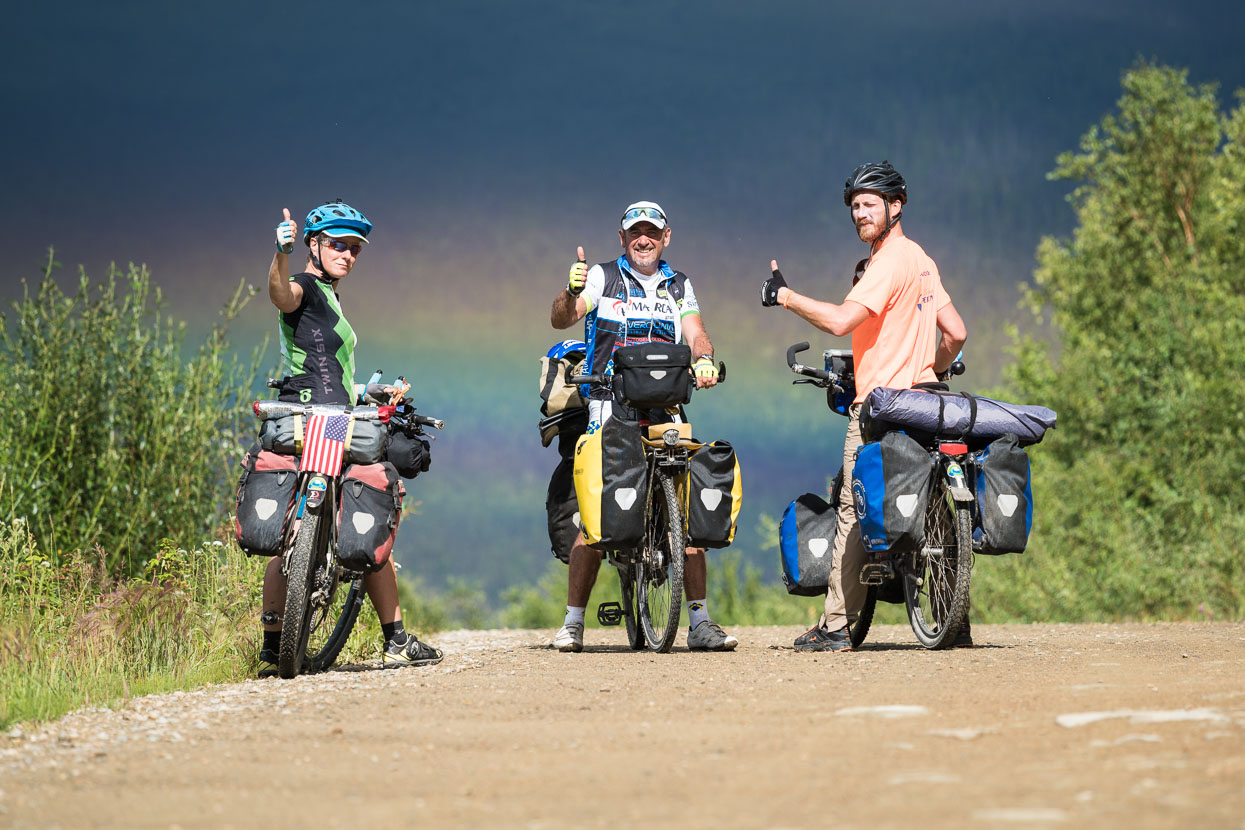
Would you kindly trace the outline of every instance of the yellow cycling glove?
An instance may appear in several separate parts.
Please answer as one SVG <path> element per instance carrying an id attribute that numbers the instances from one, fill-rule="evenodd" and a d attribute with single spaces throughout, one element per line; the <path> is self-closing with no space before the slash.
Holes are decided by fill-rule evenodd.
<path id="1" fill-rule="evenodd" d="M 717 380 L 719 375 L 719 369 L 711 356 L 702 356 L 693 363 L 693 369 L 695 376 L 698 380 Z"/>
<path id="2" fill-rule="evenodd" d="M 586 262 L 582 261 L 577 261 L 571 267 L 569 273 L 567 291 L 571 295 L 576 297 L 580 295 L 585 287 L 588 270 L 588 266 Z"/>

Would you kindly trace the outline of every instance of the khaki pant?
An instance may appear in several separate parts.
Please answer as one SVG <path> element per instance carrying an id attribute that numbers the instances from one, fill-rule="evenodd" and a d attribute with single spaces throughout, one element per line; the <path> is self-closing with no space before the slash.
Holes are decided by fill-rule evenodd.
<path id="1" fill-rule="evenodd" d="M 859 577 L 862 566 L 868 559 L 862 543 L 853 494 L 852 479 L 855 453 L 861 444 L 860 414 L 861 404 L 855 404 L 849 409 L 850 415 L 843 453 L 843 486 L 837 517 L 837 525 L 829 583 L 821 625 L 828 630 L 833 631 L 855 622 L 867 595 L 867 587 L 860 583 Z"/>

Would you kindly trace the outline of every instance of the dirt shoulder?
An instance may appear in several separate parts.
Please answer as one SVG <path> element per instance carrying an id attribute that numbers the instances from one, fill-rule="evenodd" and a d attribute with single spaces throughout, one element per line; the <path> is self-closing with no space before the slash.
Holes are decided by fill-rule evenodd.
<path id="1" fill-rule="evenodd" d="M 383 820 L 400 826 L 511 827 L 613 826 L 640 820 L 652 826 L 830 828 L 915 827 L 1184 827 L 1245 829 L 1245 624 L 973 626 L 978 648 L 937 653 L 920 650 L 907 627 L 881 626 L 859 653 L 804 655 L 790 650 L 795 628 L 736 629 L 742 645 L 734 654 L 688 653 L 682 643 L 668 656 L 630 652 L 620 630 L 589 631 L 584 654 L 554 653 L 549 631 L 452 632 L 433 639 L 448 655 L 437 667 L 384 671 L 363 667 L 288 681 L 255 681 L 130 701 L 118 710 L 82 710 L 32 732 L 0 736 L 0 827 L 338 827 Z"/>

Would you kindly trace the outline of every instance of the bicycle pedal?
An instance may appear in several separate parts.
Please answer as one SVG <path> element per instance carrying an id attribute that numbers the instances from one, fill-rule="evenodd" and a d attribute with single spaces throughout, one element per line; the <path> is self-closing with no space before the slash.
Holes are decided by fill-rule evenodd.
<path id="1" fill-rule="evenodd" d="M 602 603 L 598 606 L 597 619 L 600 624 L 604 626 L 617 626 L 621 624 L 624 616 L 622 606 L 617 602 Z"/>
<path id="2" fill-rule="evenodd" d="M 864 585 L 875 586 L 881 586 L 887 580 L 893 577 L 893 569 L 889 563 L 877 562 L 871 562 L 862 566 L 860 574 L 860 583 Z"/>

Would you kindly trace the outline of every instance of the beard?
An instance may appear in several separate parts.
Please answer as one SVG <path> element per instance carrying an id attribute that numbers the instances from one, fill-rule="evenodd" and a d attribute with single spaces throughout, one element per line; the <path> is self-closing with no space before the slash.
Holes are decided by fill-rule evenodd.
<path id="1" fill-rule="evenodd" d="M 867 243 L 872 243 L 880 236 L 882 228 L 878 225 L 869 222 L 856 225 L 856 230 L 861 241 Z"/>

